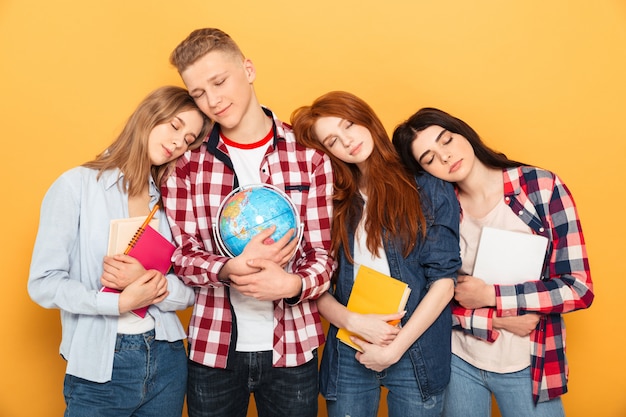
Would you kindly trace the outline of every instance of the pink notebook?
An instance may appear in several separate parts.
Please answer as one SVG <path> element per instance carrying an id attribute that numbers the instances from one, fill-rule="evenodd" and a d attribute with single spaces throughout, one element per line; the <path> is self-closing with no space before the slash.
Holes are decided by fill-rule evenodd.
<path id="1" fill-rule="evenodd" d="M 164 274 L 168 272 L 171 266 L 171 257 L 176 247 L 151 226 L 147 225 L 143 232 L 134 237 L 130 244 L 131 248 L 128 254 L 141 262 L 146 270 L 153 269 L 157 270 Z"/>
<path id="2" fill-rule="evenodd" d="M 154 269 L 159 271 L 164 274 L 168 272 L 171 266 L 171 257 L 176 247 L 149 224 L 142 231 L 138 230 L 131 240 L 129 245 L 131 248 L 128 254 L 138 260 L 146 270 Z M 131 311 L 143 319 L 147 312 L 148 306 Z M 109 292 L 120 292 L 117 290 L 105 287 L 102 291 Z"/>

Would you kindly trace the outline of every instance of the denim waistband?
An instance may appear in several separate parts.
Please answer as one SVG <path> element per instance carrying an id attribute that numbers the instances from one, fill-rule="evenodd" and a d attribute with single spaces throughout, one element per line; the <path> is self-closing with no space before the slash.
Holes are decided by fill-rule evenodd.
<path id="1" fill-rule="evenodd" d="M 139 334 L 117 334 L 115 350 L 132 349 L 137 349 L 143 347 L 152 343 L 155 339 L 155 330 L 153 329 L 147 332 Z"/>

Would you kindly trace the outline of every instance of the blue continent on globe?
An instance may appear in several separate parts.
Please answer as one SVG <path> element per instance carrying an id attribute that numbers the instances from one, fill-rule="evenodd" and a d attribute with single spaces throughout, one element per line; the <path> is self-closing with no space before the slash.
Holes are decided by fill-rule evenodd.
<path id="1" fill-rule="evenodd" d="M 276 229 L 269 239 L 273 241 L 280 240 L 290 229 L 295 229 L 294 238 L 297 233 L 298 220 L 292 204 L 284 194 L 268 186 L 259 185 L 247 187 L 234 192 L 224 203 L 218 221 L 218 233 L 224 247 L 230 256 L 238 256 L 253 236 L 274 224 Z"/>

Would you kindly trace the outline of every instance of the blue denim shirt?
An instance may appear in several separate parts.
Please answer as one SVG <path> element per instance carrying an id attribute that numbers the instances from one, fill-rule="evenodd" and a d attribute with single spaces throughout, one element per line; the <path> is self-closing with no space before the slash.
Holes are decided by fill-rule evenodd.
<path id="1" fill-rule="evenodd" d="M 391 276 L 409 284 L 411 292 L 406 308 L 407 313 L 402 320 L 403 324 L 407 322 L 427 292 L 431 284 L 441 278 L 456 278 L 461 262 L 459 244 L 459 230 L 460 208 L 451 184 L 425 173 L 416 177 L 427 225 L 426 237 L 418 241 L 407 258 L 403 257 L 399 242 L 387 240 L 384 245 Z M 418 338 L 404 355 L 409 355 L 415 371 L 423 400 L 442 392 L 448 384 L 450 375 L 451 343 L 451 333 L 452 319 L 449 305 L 428 329 Z M 320 390 L 325 399 L 336 400 L 337 382 L 339 375 L 337 351 L 338 342 L 336 338 L 337 328 L 331 324 L 323 353 L 320 371 Z M 341 247 L 338 252 L 338 267 L 335 285 L 332 290 L 336 299 L 346 306 L 353 284 L 353 272 L 354 265 L 348 262 Z M 354 232 L 350 231 L 350 253 L 354 253 Z"/>

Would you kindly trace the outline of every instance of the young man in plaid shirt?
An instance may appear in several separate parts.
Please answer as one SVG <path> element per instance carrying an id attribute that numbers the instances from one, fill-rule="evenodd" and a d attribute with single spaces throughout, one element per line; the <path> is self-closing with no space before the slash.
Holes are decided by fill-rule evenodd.
<path id="1" fill-rule="evenodd" d="M 189 329 L 190 351 L 189 355 L 188 406 L 190 416 L 246 416 L 250 393 L 254 393 L 259 416 L 317 416 L 318 378 L 317 348 L 325 341 L 315 301 L 328 287 L 335 263 L 329 255 L 332 202 L 332 173 L 329 159 L 323 153 L 297 145 L 290 127 L 278 120 L 272 112 L 259 104 L 253 86 L 256 74 L 254 65 L 242 53 L 230 36 L 218 29 L 208 28 L 193 31 L 172 53 L 170 59 L 201 110 L 216 123 L 200 149 L 187 152 L 178 162 L 175 173 L 163 188 L 163 200 L 177 245 L 174 257 L 174 272 L 197 292 Z M 269 245 L 266 241 L 274 229 L 269 229 L 252 238 L 241 255 L 230 258 L 220 254 L 212 227 L 223 199 L 235 188 L 258 183 L 270 184 L 285 192 L 294 203 L 304 227 L 301 241 L 287 237 Z"/>

